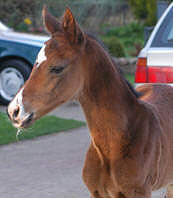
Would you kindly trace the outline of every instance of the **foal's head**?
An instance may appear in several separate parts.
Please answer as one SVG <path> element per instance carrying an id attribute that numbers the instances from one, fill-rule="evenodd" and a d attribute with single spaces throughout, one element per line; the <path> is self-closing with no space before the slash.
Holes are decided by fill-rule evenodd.
<path id="1" fill-rule="evenodd" d="M 35 120 L 39 118 L 57 106 L 63 103 L 77 95 L 79 93 L 83 83 L 83 80 L 81 76 L 81 68 L 82 56 L 85 46 L 85 34 L 84 34 L 75 20 L 70 10 L 67 8 L 63 17 L 61 21 L 56 20 L 47 10 L 46 8 L 43 8 L 43 19 L 45 27 L 52 37 L 48 40 L 45 44 L 40 51 L 37 58 L 30 77 L 25 84 L 17 94 L 9 105 L 8 108 L 8 113 L 10 118 L 15 126 L 19 128 L 23 128 L 28 126 Z"/>

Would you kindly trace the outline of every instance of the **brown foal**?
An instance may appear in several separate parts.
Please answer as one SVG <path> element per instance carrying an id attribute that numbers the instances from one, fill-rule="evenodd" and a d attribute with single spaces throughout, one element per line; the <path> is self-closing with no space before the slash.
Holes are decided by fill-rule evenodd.
<path id="1" fill-rule="evenodd" d="M 110 56 L 95 39 L 83 32 L 74 18 L 70 10 L 67 8 L 61 21 L 56 20 L 44 7 L 43 12 L 43 20 L 46 28 L 51 36 L 39 53 L 31 75 L 27 82 L 10 103 L 8 109 L 9 116 L 16 128 L 25 128 L 32 124 L 34 121 L 61 104 L 73 98 L 78 99 L 85 114 L 91 138 L 91 143 L 87 153 L 83 171 L 83 179 L 91 194 L 91 198 L 151 198 L 151 192 L 167 186 L 173 182 L 173 131 L 172 127 L 173 121 L 173 88 L 165 85 L 146 85 L 138 88 L 139 95 L 129 86 L 120 74 Z M 169 193 L 168 198 L 173 197 Z"/>

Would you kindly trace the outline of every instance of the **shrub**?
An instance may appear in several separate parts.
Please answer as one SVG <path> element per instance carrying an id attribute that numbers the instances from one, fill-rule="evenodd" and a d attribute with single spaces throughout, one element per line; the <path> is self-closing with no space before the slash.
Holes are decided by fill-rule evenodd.
<path id="1" fill-rule="evenodd" d="M 111 36 L 115 36 L 119 38 L 141 38 L 139 39 L 143 38 L 144 28 L 144 26 L 133 22 L 134 23 L 131 23 L 127 25 L 119 27 L 114 27 L 109 30 L 106 35 Z"/>
<path id="2" fill-rule="evenodd" d="M 136 19 L 141 21 L 141 20 L 145 22 L 146 25 L 150 26 L 155 25 L 155 24 L 157 20 L 156 14 L 157 6 L 157 0 L 129 0 L 129 2 L 135 17 L 136 17 Z"/>
<path id="3" fill-rule="evenodd" d="M 113 36 L 109 37 L 103 37 L 102 39 L 106 46 L 108 47 L 111 54 L 112 55 L 116 57 L 124 57 L 125 55 L 125 53 L 124 48 L 122 44 L 118 39 L 117 37 Z"/>
<path id="4" fill-rule="evenodd" d="M 128 56 L 134 56 L 135 52 L 137 55 L 137 52 L 135 44 L 140 44 L 141 48 L 143 46 L 144 42 L 144 26 L 136 23 L 132 23 L 127 25 L 119 27 L 114 27 L 110 29 L 104 37 L 114 37 L 118 38 L 121 43 L 122 43 L 125 50 L 125 54 Z"/>
<path id="5" fill-rule="evenodd" d="M 138 42 L 137 42 L 135 43 L 134 44 L 134 49 L 133 49 L 130 51 L 129 52 L 130 55 L 134 57 L 138 56 L 139 53 L 143 47 L 142 43 Z"/>
<path id="6" fill-rule="evenodd" d="M 157 8 L 157 0 L 147 0 L 147 9 L 148 13 L 147 16 L 145 23 L 147 26 L 152 26 L 156 24 L 157 20 L 157 14 L 156 16 Z"/>
<path id="7" fill-rule="evenodd" d="M 28 27 L 29 27 L 24 21 L 24 19 L 28 17 L 30 18 L 34 18 L 35 14 L 36 16 L 37 11 L 34 0 L 3 0 L 5 1 L 0 1 L 0 11 L 1 9 L 0 21 L 1 21 L 13 28 L 15 28 L 18 30 L 24 31 L 28 31 Z"/>

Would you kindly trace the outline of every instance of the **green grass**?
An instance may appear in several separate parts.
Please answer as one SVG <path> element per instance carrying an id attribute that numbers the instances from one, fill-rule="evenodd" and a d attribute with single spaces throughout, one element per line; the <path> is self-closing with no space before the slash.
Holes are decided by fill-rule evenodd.
<path id="1" fill-rule="evenodd" d="M 134 84 L 134 75 L 130 74 L 126 74 L 125 77 L 130 83 Z"/>
<path id="2" fill-rule="evenodd" d="M 58 118 L 54 116 L 46 116 L 42 118 L 34 123 L 30 128 L 23 130 L 23 132 L 19 137 L 20 140 L 29 139 L 48 134 L 51 134 L 56 132 L 65 131 L 71 129 L 72 129 L 86 125 L 85 124 L 85 123 L 80 121 L 63 119 L 62 118 Z M 16 142 L 16 135 L 17 129 L 12 126 L 11 121 L 10 121 L 5 113 L 0 112 L 0 145 Z"/>

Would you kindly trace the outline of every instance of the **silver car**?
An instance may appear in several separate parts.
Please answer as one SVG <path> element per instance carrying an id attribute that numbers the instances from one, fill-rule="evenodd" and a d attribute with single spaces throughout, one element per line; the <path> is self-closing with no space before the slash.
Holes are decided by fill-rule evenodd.
<path id="1" fill-rule="evenodd" d="M 160 83 L 164 84 L 164 83 L 168 84 L 173 85 L 173 3 L 171 3 L 158 22 L 153 31 L 148 41 L 145 46 L 141 51 L 138 57 L 137 67 L 136 69 L 135 80 L 136 86 L 147 83 Z"/>

